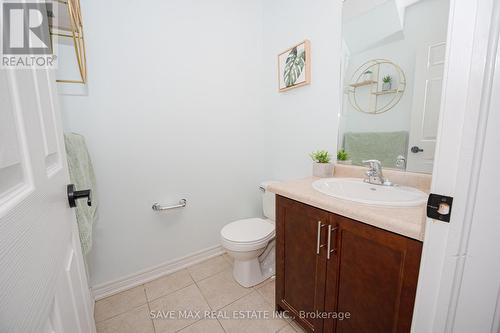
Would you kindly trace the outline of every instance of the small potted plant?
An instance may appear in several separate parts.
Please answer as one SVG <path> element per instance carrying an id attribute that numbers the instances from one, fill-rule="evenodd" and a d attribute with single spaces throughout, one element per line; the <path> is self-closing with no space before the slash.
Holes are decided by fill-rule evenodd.
<path id="1" fill-rule="evenodd" d="M 338 164 L 351 165 L 352 163 L 352 162 L 349 158 L 349 156 L 347 152 L 343 149 L 342 149 L 337 152 L 337 162 Z"/>
<path id="2" fill-rule="evenodd" d="M 311 153 L 310 156 L 314 162 L 313 165 L 313 176 L 322 178 L 331 177 L 333 176 L 334 165 L 330 162 L 331 158 L 328 152 L 329 151 L 322 150 Z"/>
<path id="3" fill-rule="evenodd" d="M 373 72 L 370 70 L 365 70 L 367 71 L 363 72 L 362 79 L 364 81 L 371 81 L 373 76 Z"/>
<path id="4" fill-rule="evenodd" d="M 392 84 L 392 77 L 389 75 L 387 75 L 383 77 L 383 81 L 382 90 L 385 91 L 391 90 Z"/>

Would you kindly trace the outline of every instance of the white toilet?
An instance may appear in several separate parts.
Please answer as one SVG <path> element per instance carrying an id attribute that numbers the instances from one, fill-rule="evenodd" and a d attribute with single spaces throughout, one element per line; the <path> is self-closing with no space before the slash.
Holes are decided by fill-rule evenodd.
<path id="1" fill-rule="evenodd" d="M 263 191 L 263 211 L 265 218 L 253 218 L 238 220 L 225 225 L 220 232 L 222 245 L 230 256 L 234 259 L 233 276 L 238 283 L 245 287 L 251 287 L 258 284 L 273 275 L 275 270 L 274 244 L 275 230 L 275 195 L 267 190 L 267 185 L 271 182 L 264 182 L 260 187 Z"/>

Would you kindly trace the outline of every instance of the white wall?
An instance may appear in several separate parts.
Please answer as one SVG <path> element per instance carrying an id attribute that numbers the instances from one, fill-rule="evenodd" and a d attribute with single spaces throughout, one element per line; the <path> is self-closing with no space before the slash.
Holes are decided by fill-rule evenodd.
<path id="1" fill-rule="evenodd" d="M 397 131 L 410 129 L 410 119 L 413 100 L 415 56 L 417 50 L 438 42 L 446 41 L 448 10 L 449 12 L 449 0 L 424 0 L 406 8 L 404 34 L 404 39 L 359 53 L 351 55 L 349 59 L 349 68 L 346 75 L 346 84 L 350 83 L 352 75 L 359 66 L 371 59 L 388 59 L 399 65 L 406 75 L 407 86 L 403 96 L 399 103 L 392 109 L 382 114 L 373 115 L 356 111 L 347 101 L 343 122 L 345 126 L 344 132 L 351 131 L 365 132 L 370 131 Z"/>
<path id="2" fill-rule="evenodd" d="M 94 231 L 94 248 L 90 257 L 91 285 L 103 283 L 217 244 L 220 227 L 232 220 L 261 214 L 259 184 L 264 178 L 264 166 L 261 88 L 262 28 L 262 9 L 260 1 L 230 0 L 180 0 L 137 2 L 84 0 L 82 4 L 86 31 L 89 79 L 88 96 L 61 96 L 66 128 L 86 135 L 97 175 L 100 217 Z M 164 213 L 156 213 L 151 210 L 152 202 L 174 204 L 184 196 L 189 203 L 185 209 Z"/>
<path id="3" fill-rule="evenodd" d="M 308 154 L 314 150 L 327 149 L 334 153 L 336 149 L 338 122 L 338 114 L 340 106 L 341 11 L 341 1 L 317 0 L 313 1 L 301 0 L 275 0 L 264 2 L 264 67 L 265 113 L 269 120 L 268 141 L 268 157 L 271 164 L 272 178 L 283 179 L 309 176 L 311 172 L 311 161 Z M 282 93 L 277 92 L 276 72 L 277 64 L 276 58 L 279 53 L 305 39 L 309 39 L 311 43 L 312 67 L 312 84 Z"/>
<path id="4" fill-rule="evenodd" d="M 307 153 L 320 148 L 336 149 L 339 95 L 340 1 L 277 0 L 272 2 L 259 0 L 156 0 L 145 3 L 136 2 L 84 0 L 82 4 L 86 31 L 89 76 L 88 95 L 76 96 L 73 87 L 61 86 L 61 91 L 70 93 L 61 97 L 66 129 L 86 135 L 97 177 L 101 216 L 94 231 L 94 248 L 90 257 L 91 285 L 101 284 L 218 244 L 220 227 L 233 220 L 262 214 L 258 182 L 268 179 L 310 176 L 312 166 Z M 277 92 L 276 59 L 278 53 L 306 38 L 312 40 L 312 85 L 281 94 Z M 175 203 L 183 196 L 189 201 L 186 208 L 166 213 L 154 213 L 151 209 L 152 202 Z"/>
<path id="5" fill-rule="evenodd" d="M 365 12 L 360 12 L 357 16 L 353 17 L 351 15 L 357 11 L 351 7 L 357 7 L 359 4 L 350 0 L 344 3 L 342 23 L 343 32 L 343 37 L 352 53 L 357 53 L 377 46 L 382 42 L 392 38 L 403 30 L 403 21 L 400 15 L 400 11 L 395 1 L 387 1 L 371 8 Z"/>

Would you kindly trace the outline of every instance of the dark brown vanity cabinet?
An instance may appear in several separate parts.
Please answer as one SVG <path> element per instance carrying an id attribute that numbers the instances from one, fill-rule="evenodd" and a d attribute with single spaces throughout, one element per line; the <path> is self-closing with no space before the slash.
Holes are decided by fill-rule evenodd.
<path id="1" fill-rule="evenodd" d="M 327 239 L 325 229 L 329 225 L 330 213 L 281 197 L 277 197 L 276 237 L 276 287 L 277 305 L 284 309 L 289 311 L 291 316 L 302 317 L 300 312 L 312 313 L 316 311 L 323 311 L 325 306 L 326 276 L 326 257 L 324 249 Z M 315 332 L 322 332 L 324 321 L 316 318 L 303 318 L 300 324 Z"/>
<path id="2" fill-rule="evenodd" d="M 308 332 L 336 332 L 368 333 L 409 332 L 410 328 L 416 290 L 422 243 L 418 241 L 297 202 L 277 195 L 276 226 L 277 243 L 276 292 L 276 305 L 279 310 L 287 310 Z M 342 315 L 346 316 L 340 321 Z"/>

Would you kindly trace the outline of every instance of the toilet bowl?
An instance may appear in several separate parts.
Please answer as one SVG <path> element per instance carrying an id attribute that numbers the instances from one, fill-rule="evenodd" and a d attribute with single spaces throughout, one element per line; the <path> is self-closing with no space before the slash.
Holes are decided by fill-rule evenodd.
<path id="1" fill-rule="evenodd" d="M 260 283 L 274 274 L 274 250 L 269 247 L 274 247 L 275 227 L 275 195 L 265 189 L 270 182 L 264 182 L 260 187 L 263 191 L 263 209 L 265 218 L 251 218 L 234 221 L 224 226 L 220 233 L 222 245 L 230 257 L 234 258 L 233 271 L 233 276 L 238 283 L 245 287 L 251 287 Z"/>

